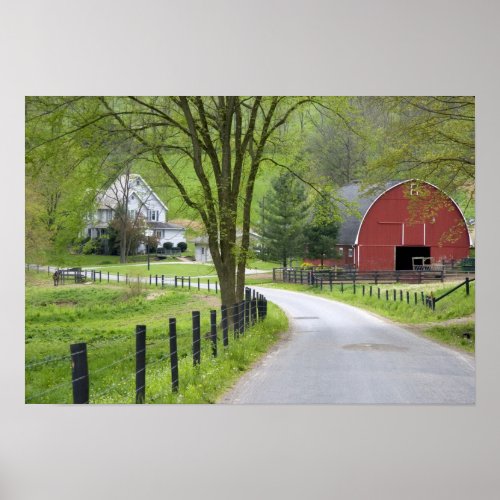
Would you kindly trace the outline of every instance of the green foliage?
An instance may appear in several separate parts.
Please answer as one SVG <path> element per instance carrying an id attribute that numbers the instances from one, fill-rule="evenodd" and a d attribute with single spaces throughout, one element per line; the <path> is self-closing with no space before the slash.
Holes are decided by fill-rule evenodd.
<path id="1" fill-rule="evenodd" d="M 177 244 L 177 248 L 182 252 L 185 252 L 187 248 L 187 244 L 184 242 L 182 241 Z"/>
<path id="2" fill-rule="evenodd" d="M 261 229 L 264 245 L 264 252 L 267 258 L 281 261 L 286 268 L 288 259 L 302 254 L 304 242 L 304 226 L 306 222 L 307 212 L 309 207 L 304 187 L 291 173 L 286 172 L 272 182 L 272 189 L 267 198 L 267 202 L 264 208 L 264 219 Z"/>
<path id="3" fill-rule="evenodd" d="M 372 134 L 379 137 L 379 151 L 369 160 L 367 183 L 379 182 L 394 179 L 418 178 L 435 184 L 452 196 L 461 193 L 467 193 L 467 200 L 474 200 L 475 190 L 475 98 L 468 96 L 424 96 L 420 97 L 397 97 L 373 98 L 372 104 L 376 110 L 377 118 L 373 120 Z"/>
<path id="4" fill-rule="evenodd" d="M 463 349 L 469 352 L 475 352 L 475 324 L 472 322 L 467 322 L 465 323 L 442 325 L 444 326 L 439 325 L 424 329 L 423 334 L 433 339 L 443 343 L 449 345 Z"/>

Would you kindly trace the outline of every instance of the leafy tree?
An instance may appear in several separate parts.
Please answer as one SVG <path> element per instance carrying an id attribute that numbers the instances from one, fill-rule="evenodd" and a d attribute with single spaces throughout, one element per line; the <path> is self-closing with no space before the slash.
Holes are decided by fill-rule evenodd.
<path id="1" fill-rule="evenodd" d="M 178 191 L 184 202 L 202 221 L 208 234 L 209 246 L 221 286 L 222 301 L 229 306 L 242 298 L 245 279 L 245 268 L 250 242 L 249 234 L 253 194 L 258 173 L 265 164 L 280 164 L 288 168 L 290 158 L 288 150 L 297 148 L 297 123 L 293 118 L 302 107 L 311 106 L 323 109 L 341 107 L 344 101 L 333 98 L 237 96 L 203 97 L 130 97 L 45 98 L 51 102 L 53 109 L 64 110 L 66 130 L 52 135 L 48 140 L 55 142 L 70 137 L 80 137 L 91 147 L 125 144 L 124 156 L 127 162 L 135 159 L 158 166 Z M 242 227 L 241 243 L 236 238 L 237 225 Z M 43 127 L 45 114 L 37 119 Z M 102 163 L 106 163 L 106 154 L 102 155 Z M 188 177 L 190 181 L 188 190 L 185 181 Z"/>
<path id="2" fill-rule="evenodd" d="M 322 192 L 317 194 L 314 201 L 312 209 L 312 220 L 306 227 L 304 232 L 305 242 L 306 256 L 310 258 L 321 258 L 321 267 L 324 263 L 324 258 L 337 256 L 335 247 L 338 234 L 340 218 L 337 208 L 338 205 L 334 197 L 334 193 L 331 187 L 325 186 Z"/>
<path id="3" fill-rule="evenodd" d="M 283 267 L 287 266 L 288 259 L 302 255 L 304 244 L 304 226 L 307 216 L 308 204 L 304 186 L 293 174 L 286 172 L 272 182 L 272 188 L 267 197 L 267 204 L 264 210 L 264 218 L 261 230 L 265 255 L 272 260 L 281 260 Z"/>
<path id="4" fill-rule="evenodd" d="M 391 179 L 401 179 L 416 178 L 432 182 L 451 194 L 467 191 L 471 201 L 475 196 L 475 97 L 463 96 L 425 96 L 421 97 L 396 97 L 374 98 L 372 103 L 386 119 L 379 121 L 375 128 L 382 140 L 379 152 L 369 163 L 367 182 L 384 182 Z"/>

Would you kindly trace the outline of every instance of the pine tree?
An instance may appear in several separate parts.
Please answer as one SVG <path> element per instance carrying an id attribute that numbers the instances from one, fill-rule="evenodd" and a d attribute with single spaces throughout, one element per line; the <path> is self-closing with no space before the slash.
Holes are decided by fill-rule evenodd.
<path id="1" fill-rule="evenodd" d="M 273 180 L 271 191 L 266 198 L 267 202 L 264 208 L 264 215 L 261 230 L 263 238 L 265 256 L 271 260 L 279 260 L 286 268 L 288 259 L 302 255 L 304 246 L 304 226 L 308 212 L 307 198 L 304 187 L 292 174 L 288 172 Z"/>

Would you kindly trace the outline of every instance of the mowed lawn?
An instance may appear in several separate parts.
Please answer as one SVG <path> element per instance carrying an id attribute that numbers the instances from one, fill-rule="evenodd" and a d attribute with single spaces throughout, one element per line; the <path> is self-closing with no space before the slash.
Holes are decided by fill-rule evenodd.
<path id="1" fill-rule="evenodd" d="M 26 403 L 72 403 L 71 372 L 69 350 L 70 343 L 87 342 L 90 379 L 90 403 L 133 403 L 135 399 L 135 326 L 143 324 L 147 326 L 147 357 L 146 402 L 169 403 L 183 402 L 196 403 L 213 402 L 259 355 L 263 354 L 286 328 L 286 318 L 282 312 L 270 305 L 268 320 L 254 327 L 238 342 L 230 334 L 230 347 L 226 351 L 219 344 L 219 357 L 212 358 L 209 340 L 202 341 L 202 364 L 194 369 L 192 365 L 192 310 L 201 311 L 201 336 L 209 331 L 209 311 L 215 309 L 220 322 L 220 296 L 182 289 L 147 289 L 141 285 L 93 284 L 53 286 L 50 277 L 43 273 L 26 272 Z M 171 316 L 177 318 L 180 389 L 178 394 L 171 393 L 168 332 L 168 320 Z"/>

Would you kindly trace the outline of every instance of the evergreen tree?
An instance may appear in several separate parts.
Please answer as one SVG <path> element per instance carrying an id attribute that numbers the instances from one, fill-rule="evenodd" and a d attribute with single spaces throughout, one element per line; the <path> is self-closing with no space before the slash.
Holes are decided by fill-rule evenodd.
<path id="1" fill-rule="evenodd" d="M 308 258 L 320 258 L 322 267 L 324 259 L 336 256 L 336 251 L 335 246 L 337 239 L 340 219 L 336 209 L 337 205 L 334 200 L 333 192 L 331 188 L 326 186 L 321 194 L 317 195 L 313 205 L 311 222 L 307 225 L 304 232 L 305 240 L 305 253 Z"/>
<path id="2" fill-rule="evenodd" d="M 272 190 L 266 198 L 267 202 L 265 207 L 261 230 L 264 244 L 264 254 L 268 259 L 281 261 L 286 268 L 288 259 L 301 255 L 304 247 L 304 226 L 308 211 L 307 198 L 304 187 L 292 174 L 287 172 L 274 180 L 272 184 Z"/>

